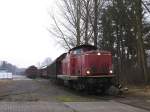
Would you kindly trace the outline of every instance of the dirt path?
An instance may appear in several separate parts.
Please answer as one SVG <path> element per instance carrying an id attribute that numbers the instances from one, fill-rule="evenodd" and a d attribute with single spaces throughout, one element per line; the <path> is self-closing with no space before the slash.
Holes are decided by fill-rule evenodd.
<path id="1" fill-rule="evenodd" d="M 145 97 L 137 97 L 129 96 L 131 97 L 126 96 L 120 97 L 121 96 L 113 97 L 109 96 L 93 95 L 88 95 L 83 93 L 79 93 L 69 89 L 62 86 L 57 85 L 48 80 L 40 79 L 33 80 L 29 80 L 25 78 L 20 78 L 22 79 L 17 78 L 17 80 L 0 80 L 0 109 L 4 107 L 2 105 L 13 105 L 17 107 L 18 104 L 22 105 L 26 104 L 30 107 L 27 108 L 32 108 L 36 110 L 35 108 L 29 105 L 30 103 L 38 107 L 38 105 L 52 105 L 56 107 L 57 109 L 57 105 L 61 105 L 59 106 L 65 109 L 64 110 L 67 108 L 69 109 L 68 112 L 76 110 L 76 109 L 80 111 L 79 107 L 84 110 L 81 106 L 82 105 L 86 107 L 85 110 L 88 112 L 86 109 L 87 107 L 88 109 L 87 105 L 91 105 L 91 110 L 92 108 L 98 111 L 98 109 L 103 109 L 108 111 L 108 106 L 106 105 L 110 105 L 110 110 L 112 112 L 111 108 L 115 110 L 113 111 L 115 112 L 121 112 L 128 111 L 128 109 L 123 107 L 128 107 L 126 104 L 131 105 L 129 108 L 133 109 L 133 111 L 131 109 L 131 112 L 137 112 L 135 110 L 138 112 L 141 112 L 140 108 L 145 110 L 141 110 L 144 112 L 150 111 L 150 98 L 148 97 L 147 96 L 144 100 L 143 98 Z M 48 107 L 48 106 L 44 108 L 51 109 L 53 110 L 52 106 Z M 93 105 L 100 105 L 98 104 L 102 105 L 98 108 L 97 108 Z M 113 107 L 113 105 L 116 105 L 117 103 L 118 107 Z M 119 111 L 119 109 L 123 110 Z M 43 109 L 43 107 L 40 108 Z M 114 111 L 116 110 L 118 110 L 118 111 Z M 9 107 L 12 108 L 14 107 Z M 25 107 L 20 107 L 23 108 Z M 47 112 L 49 111 L 44 111 Z M 61 108 L 60 111 L 61 112 Z"/>
<path id="2" fill-rule="evenodd" d="M 69 90 L 69 89 L 62 86 L 57 85 L 53 83 L 48 80 L 38 79 L 34 80 L 6 80 L 0 81 L 0 101 L 45 101 L 56 102 L 60 101 L 64 102 L 81 101 L 97 101 L 99 100 L 98 97 L 82 94 L 78 93 L 73 90 Z"/>

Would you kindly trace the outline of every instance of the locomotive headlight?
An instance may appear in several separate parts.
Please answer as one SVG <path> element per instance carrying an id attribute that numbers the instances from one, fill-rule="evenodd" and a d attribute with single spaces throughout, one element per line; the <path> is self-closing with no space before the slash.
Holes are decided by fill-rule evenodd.
<path id="1" fill-rule="evenodd" d="M 87 70 L 86 73 L 89 74 L 90 74 L 90 70 Z"/>
<path id="2" fill-rule="evenodd" d="M 101 55 L 100 51 L 98 54 L 97 52 L 97 55 Z"/>
<path id="3" fill-rule="evenodd" d="M 111 70 L 108 72 L 112 74 L 114 72 Z"/>

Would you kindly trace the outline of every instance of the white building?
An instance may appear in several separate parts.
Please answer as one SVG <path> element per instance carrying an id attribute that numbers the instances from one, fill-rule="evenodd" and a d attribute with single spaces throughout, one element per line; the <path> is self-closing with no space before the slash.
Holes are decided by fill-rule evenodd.
<path id="1" fill-rule="evenodd" d="M 12 79 L 13 77 L 12 73 L 9 72 L 5 70 L 0 70 L 0 79 Z"/>

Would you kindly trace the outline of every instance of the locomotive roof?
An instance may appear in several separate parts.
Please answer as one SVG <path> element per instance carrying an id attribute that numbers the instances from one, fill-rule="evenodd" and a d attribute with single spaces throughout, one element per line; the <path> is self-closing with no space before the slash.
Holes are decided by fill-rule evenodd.
<path id="1" fill-rule="evenodd" d="M 73 50 L 84 48 L 90 48 L 96 50 L 97 48 L 97 47 L 90 45 L 81 45 L 76 47 L 75 47 L 69 50 L 69 52 Z"/>
<path id="2" fill-rule="evenodd" d="M 52 63 L 47 66 L 48 67 L 52 66 L 51 65 L 59 62 L 65 57 L 67 53 L 63 53 L 63 54 L 56 58 Z"/>

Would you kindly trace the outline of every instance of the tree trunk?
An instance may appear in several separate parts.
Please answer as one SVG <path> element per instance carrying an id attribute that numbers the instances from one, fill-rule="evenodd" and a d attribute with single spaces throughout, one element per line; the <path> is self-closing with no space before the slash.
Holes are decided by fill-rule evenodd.
<path id="1" fill-rule="evenodd" d="M 76 25 L 77 29 L 76 27 L 77 33 L 77 46 L 81 45 L 80 44 L 80 31 L 81 33 L 80 28 L 80 23 L 81 15 L 80 10 L 81 12 L 81 7 L 80 0 L 77 0 L 77 12 L 76 10 L 77 16 L 77 21 Z"/>
<path id="2" fill-rule="evenodd" d="M 88 31 L 89 17 L 89 0 L 87 0 L 86 5 L 85 3 L 86 7 L 86 15 L 85 28 L 85 44 L 88 44 Z"/>
<path id="3" fill-rule="evenodd" d="M 143 40 L 142 35 L 143 37 L 142 30 L 142 1 L 140 0 L 135 0 L 135 6 L 136 12 L 135 10 L 136 14 L 136 30 L 137 34 L 136 32 L 137 41 L 138 53 L 139 58 L 138 56 L 138 62 L 140 66 L 142 69 L 144 77 L 145 83 L 149 82 L 148 81 L 148 80 L 147 65 L 145 57 L 145 52 L 143 44 Z"/>
<path id="4" fill-rule="evenodd" d="M 97 27 L 98 21 L 98 0 L 94 0 L 94 29 L 93 27 L 94 33 L 94 44 L 97 48 L 97 42 L 98 30 L 97 32 L 98 28 L 98 25 Z"/>

